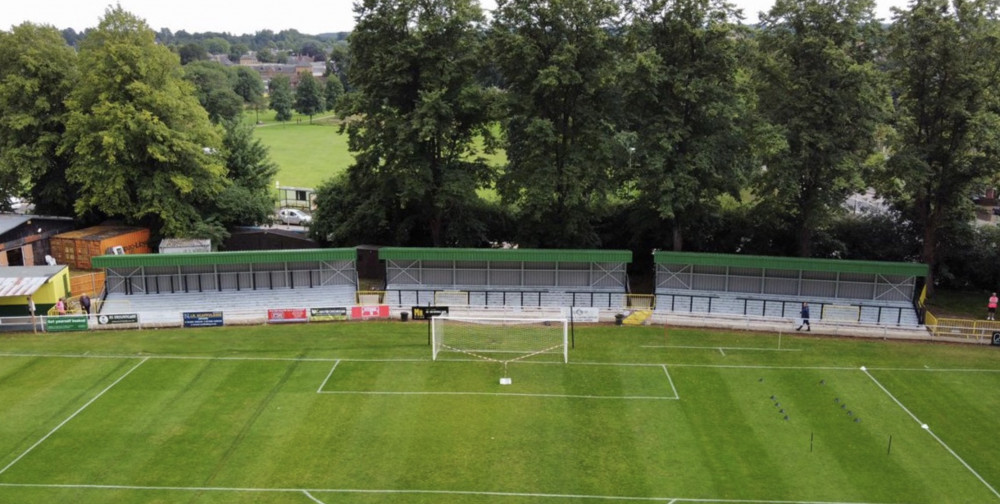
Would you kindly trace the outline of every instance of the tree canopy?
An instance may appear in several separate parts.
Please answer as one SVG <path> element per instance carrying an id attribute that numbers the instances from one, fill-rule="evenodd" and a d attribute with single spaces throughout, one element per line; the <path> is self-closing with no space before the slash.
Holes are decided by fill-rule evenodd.
<path id="1" fill-rule="evenodd" d="M 482 65 L 481 30 L 484 18 L 475 0 L 370 0 L 357 4 L 358 23 L 351 37 L 351 64 L 349 77 L 354 90 L 340 101 L 338 112 L 342 118 L 356 118 L 346 125 L 350 147 L 357 159 L 345 176 L 321 192 L 320 201 L 331 201 L 330 195 L 345 193 L 344 186 L 362 195 L 367 203 L 346 208 L 339 205 L 325 217 L 337 223 L 337 228 L 317 231 L 319 238 L 341 243 L 354 238 L 431 245 L 472 245 L 484 237 L 479 198 L 476 191 L 487 186 L 492 178 L 484 159 L 477 155 L 476 137 L 490 137 L 490 93 L 475 80 Z"/>
<path id="2" fill-rule="evenodd" d="M 68 99 L 69 117 L 66 127 L 65 148 L 72 150 L 72 160 L 66 177 L 80 189 L 75 208 L 78 215 L 97 214 L 147 226 L 165 236 L 190 237 L 201 233 L 205 224 L 200 207 L 215 198 L 226 186 L 224 161 L 216 153 L 222 145 L 220 135 L 195 97 L 193 87 L 183 79 L 179 58 L 168 49 L 155 43 L 153 33 L 143 21 L 118 6 L 107 10 L 99 25 L 81 44 L 79 55 L 81 75 Z"/>
<path id="3" fill-rule="evenodd" d="M 66 173 L 71 157 L 60 150 L 68 113 L 64 100 L 75 84 L 78 70 L 76 52 L 65 44 L 58 30 L 26 23 L 13 28 L 11 32 L 0 32 L 0 155 L 0 209 L 10 210 L 10 198 L 30 195 L 36 206 L 36 211 L 54 214 L 71 213 L 75 198 L 75 189 L 66 182 Z"/>

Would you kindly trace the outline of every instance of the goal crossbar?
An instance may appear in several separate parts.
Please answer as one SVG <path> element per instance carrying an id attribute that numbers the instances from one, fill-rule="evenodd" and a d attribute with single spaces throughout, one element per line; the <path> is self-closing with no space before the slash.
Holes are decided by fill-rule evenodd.
<path id="1" fill-rule="evenodd" d="M 472 317 L 468 316 L 443 315 L 431 319 L 432 353 L 433 360 L 438 360 L 442 353 L 452 352 L 468 355 L 484 360 L 506 363 L 513 362 L 545 354 L 558 355 L 563 362 L 568 362 L 568 320 L 557 318 Z"/>

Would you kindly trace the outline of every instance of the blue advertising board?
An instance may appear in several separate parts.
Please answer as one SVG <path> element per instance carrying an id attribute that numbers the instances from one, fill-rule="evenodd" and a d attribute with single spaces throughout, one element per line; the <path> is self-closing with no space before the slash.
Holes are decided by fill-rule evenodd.
<path id="1" fill-rule="evenodd" d="M 184 327 L 212 327 L 223 326 L 223 311 L 207 311 L 205 312 L 183 312 L 183 321 Z"/>

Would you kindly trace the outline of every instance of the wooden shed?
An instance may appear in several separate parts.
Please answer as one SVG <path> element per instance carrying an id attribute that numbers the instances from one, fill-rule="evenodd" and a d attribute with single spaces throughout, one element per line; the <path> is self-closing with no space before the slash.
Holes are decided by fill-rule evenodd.
<path id="1" fill-rule="evenodd" d="M 50 241 L 52 254 L 58 264 L 64 264 L 76 269 L 91 269 L 91 258 L 107 254 L 144 254 L 152 252 L 149 246 L 150 234 L 149 229 L 137 227 L 117 226 L 95 226 L 53 236 Z"/>

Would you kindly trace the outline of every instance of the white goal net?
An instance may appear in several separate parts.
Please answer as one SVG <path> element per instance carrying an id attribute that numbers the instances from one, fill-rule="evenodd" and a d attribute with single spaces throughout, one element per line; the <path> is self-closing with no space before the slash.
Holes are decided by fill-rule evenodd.
<path id="1" fill-rule="evenodd" d="M 432 319 L 432 337 L 433 359 L 437 360 L 449 354 L 469 356 L 485 360 L 506 363 L 542 355 L 551 356 L 568 363 L 568 319 L 466 317 L 450 315 L 436 317 Z"/>

